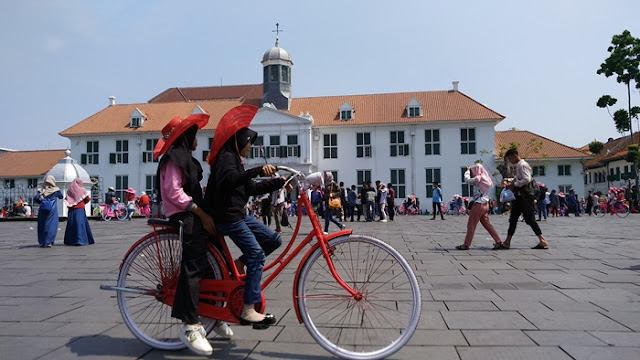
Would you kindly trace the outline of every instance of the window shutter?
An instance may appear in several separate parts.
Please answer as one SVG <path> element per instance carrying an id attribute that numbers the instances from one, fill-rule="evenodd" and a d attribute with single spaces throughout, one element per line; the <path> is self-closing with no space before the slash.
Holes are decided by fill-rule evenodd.
<path id="1" fill-rule="evenodd" d="M 145 163 L 147 162 L 147 154 L 148 153 L 144 152 L 142 154 L 142 162 Z"/>
<path id="2" fill-rule="evenodd" d="M 128 163 L 128 153 L 124 153 L 123 156 L 123 163 Z"/>
<path id="3" fill-rule="evenodd" d="M 301 146 L 299 145 L 297 145 L 297 157 L 301 157 Z"/>
<path id="4" fill-rule="evenodd" d="M 280 146 L 280 157 L 282 158 L 286 158 L 287 156 L 287 146 Z"/>
<path id="5" fill-rule="evenodd" d="M 206 161 L 207 159 L 208 151 L 204 150 L 206 151 L 202 151 L 202 161 Z M 248 153 L 251 154 L 251 152 Z"/>
<path id="6" fill-rule="evenodd" d="M 81 164 L 86 164 L 87 162 L 87 155 L 85 154 L 81 154 Z"/>
<path id="7" fill-rule="evenodd" d="M 397 156 L 397 146 L 395 145 L 391 145 L 390 148 L 390 156 L 394 157 Z"/>
<path id="8" fill-rule="evenodd" d="M 108 161 L 112 164 L 115 164 L 116 162 L 116 155 L 117 154 L 113 153 L 108 154 L 110 155 L 110 160 Z"/>
<path id="9" fill-rule="evenodd" d="M 404 144 L 404 156 L 408 156 L 409 154 L 409 144 Z"/>

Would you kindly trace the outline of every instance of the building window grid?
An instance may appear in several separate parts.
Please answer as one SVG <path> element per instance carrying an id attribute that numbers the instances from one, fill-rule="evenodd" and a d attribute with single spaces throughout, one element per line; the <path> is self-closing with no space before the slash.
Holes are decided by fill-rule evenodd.
<path id="1" fill-rule="evenodd" d="M 406 186 L 405 169 L 390 169 L 390 179 L 396 193 L 396 198 L 405 198 L 406 194 Z"/>
<path id="2" fill-rule="evenodd" d="M 27 184 L 28 188 L 37 188 L 38 186 L 38 179 L 36 178 L 32 178 L 27 180 Z"/>
<path id="3" fill-rule="evenodd" d="M 357 185 L 356 183 L 358 194 L 362 190 L 363 186 L 362 187 L 362 183 L 366 181 L 370 182 L 371 180 L 371 174 L 372 170 L 368 169 L 364 169 L 362 170 L 357 170 L 356 176 L 357 180 Z"/>
<path id="4" fill-rule="evenodd" d="M 558 185 L 558 188 L 559 192 L 564 192 L 562 193 L 568 194 L 572 188 L 572 185 Z"/>
<path id="5" fill-rule="evenodd" d="M 476 143 L 475 128 L 461 128 L 461 154 L 476 154 Z"/>
<path id="6" fill-rule="evenodd" d="M 371 134 L 368 132 L 364 133 L 356 133 L 356 157 L 360 158 L 365 157 L 372 157 L 371 146 Z"/>
<path id="7" fill-rule="evenodd" d="M 569 165 L 558 165 L 558 176 L 571 176 L 571 166 Z M 609 169 L 611 170 L 611 175 L 613 175 L 613 169 Z"/>
<path id="8" fill-rule="evenodd" d="M 461 189 L 461 193 L 463 197 L 468 197 L 473 196 L 474 187 L 471 185 L 465 182 L 464 175 L 467 170 L 467 168 L 465 167 L 461 167 L 461 180 L 462 184 Z"/>
<path id="9" fill-rule="evenodd" d="M 156 179 L 156 175 L 146 175 L 145 180 L 145 191 L 149 194 L 151 194 L 155 189 Z"/>
<path id="10" fill-rule="evenodd" d="M 439 168 L 426 168 L 425 171 L 426 193 L 426 198 L 432 198 L 433 187 L 433 183 L 435 182 L 440 183 L 441 181 L 441 169 Z"/>
<path id="11" fill-rule="evenodd" d="M 264 145 L 263 147 L 264 141 L 264 140 L 263 136 L 257 136 L 256 140 L 252 146 L 250 151 L 248 155 L 248 158 L 259 158 L 263 157 Z"/>
<path id="12" fill-rule="evenodd" d="M 278 135 L 271 135 L 270 138 L 270 144 L 268 148 L 268 157 L 281 157 L 280 136 Z"/>
<path id="13" fill-rule="evenodd" d="M 425 130 L 425 155 L 440 155 L 440 142 L 439 129 L 435 129 L 431 130 Z"/>
<path id="14" fill-rule="evenodd" d="M 534 177 L 537 176 L 546 176 L 545 169 L 547 168 L 543 165 L 535 165 L 533 166 L 532 167 L 532 174 Z"/>
<path id="15" fill-rule="evenodd" d="M 340 113 L 340 119 L 343 120 L 348 120 L 352 119 L 352 110 L 341 110 Z"/>
<path id="16" fill-rule="evenodd" d="M 81 154 L 81 164 L 99 164 L 99 141 L 87 141 L 86 152 L 85 154 Z"/>
<path id="17" fill-rule="evenodd" d="M 116 140 L 116 152 L 112 154 L 111 162 L 114 163 L 128 163 L 128 140 Z"/>
<path id="18" fill-rule="evenodd" d="M 412 106 L 408 108 L 409 117 L 420 117 L 421 115 L 421 108 L 418 106 Z"/>
<path id="19" fill-rule="evenodd" d="M 298 144 L 298 135 L 287 135 L 287 141 L 286 156 L 289 157 L 300 157 L 300 147 Z"/>
<path id="20" fill-rule="evenodd" d="M 129 187 L 128 182 L 128 175 L 116 175 L 115 178 L 115 184 L 116 196 L 122 200 L 123 199 L 124 191 Z"/>
<path id="21" fill-rule="evenodd" d="M 390 131 L 390 156 L 394 157 L 397 156 L 409 156 L 409 151 L 408 144 L 405 144 L 404 135 L 404 131 Z"/>
<path id="22" fill-rule="evenodd" d="M 154 159 L 153 156 L 153 151 L 158 141 L 158 139 L 146 139 L 146 151 L 143 152 L 143 161 L 144 163 L 153 162 L 159 162 L 159 158 Z"/>
<path id="23" fill-rule="evenodd" d="M 338 158 L 337 153 L 338 155 L 337 138 L 337 134 L 323 134 L 323 158 L 328 159 L 333 159 Z"/>
<path id="24" fill-rule="evenodd" d="M 4 183 L 5 184 L 4 187 L 8 189 L 12 189 L 15 188 L 15 179 L 6 179 Z"/>
<path id="25" fill-rule="evenodd" d="M 141 118 L 139 117 L 135 117 L 131 118 L 131 127 L 132 127 L 136 128 L 141 126 Z"/>

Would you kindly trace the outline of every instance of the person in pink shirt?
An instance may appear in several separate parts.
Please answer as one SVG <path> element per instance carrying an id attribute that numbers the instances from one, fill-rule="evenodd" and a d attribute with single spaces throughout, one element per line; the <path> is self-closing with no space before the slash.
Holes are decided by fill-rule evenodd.
<path id="1" fill-rule="evenodd" d="M 207 243 L 209 235 L 214 233 L 214 222 L 204 209 L 203 192 L 200 183 L 203 171 L 199 161 L 192 156 L 192 152 L 197 146 L 196 132 L 208 123 L 209 114 L 193 114 L 183 119 L 179 116 L 174 117 L 162 130 L 163 137 L 159 140 L 154 151 L 154 158 L 162 156 L 158 165 L 157 178 L 159 182 L 158 198 L 163 201 L 165 214 L 177 229 L 181 220 L 183 224 L 182 260 L 171 316 L 182 320 L 184 324 L 178 335 L 181 340 L 196 354 L 208 356 L 212 354 L 212 348 L 206 337 L 206 332 L 201 323 L 197 312 L 201 279 L 208 268 L 207 255 Z M 214 328 L 215 332 L 227 338 L 234 334 L 225 322 L 218 322 Z"/>

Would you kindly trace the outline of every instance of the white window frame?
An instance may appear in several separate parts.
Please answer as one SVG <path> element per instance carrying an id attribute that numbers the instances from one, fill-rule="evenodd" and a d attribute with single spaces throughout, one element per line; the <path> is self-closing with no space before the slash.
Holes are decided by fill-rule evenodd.
<path id="1" fill-rule="evenodd" d="M 390 169 L 390 182 L 394 188 L 396 194 L 396 198 L 406 198 L 406 169 Z M 404 181 L 400 182 L 401 178 Z"/>
<path id="2" fill-rule="evenodd" d="M 327 134 L 323 134 L 323 159 L 338 159 L 338 145 L 337 140 L 338 133 L 331 133 Z"/>
<path id="3" fill-rule="evenodd" d="M 425 156 L 437 155 L 441 155 L 440 150 L 440 129 L 425 129 Z"/>
<path id="4" fill-rule="evenodd" d="M 405 141 L 404 130 L 395 130 L 390 132 L 390 157 L 403 156 L 408 156 L 409 154 L 408 144 Z M 394 139 L 394 133 L 395 135 L 395 142 Z"/>
<path id="5" fill-rule="evenodd" d="M 356 158 L 370 157 L 372 156 L 371 139 L 371 132 L 360 132 L 356 134 Z"/>
<path id="6" fill-rule="evenodd" d="M 571 165 L 561 164 L 562 165 L 558 165 L 558 176 L 571 176 Z M 613 168 L 609 170 L 611 170 L 611 175 L 615 174 L 613 172 L 614 169 Z"/>
<path id="7" fill-rule="evenodd" d="M 436 182 L 439 184 L 441 183 L 441 172 L 442 174 L 441 168 L 425 168 L 425 174 L 426 194 L 426 198 L 432 198 L 433 190 L 433 183 Z"/>
<path id="8" fill-rule="evenodd" d="M 476 129 L 474 128 L 461 128 L 460 134 L 461 154 L 476 154 L 477 151 L 476 146 L 477 148 L 476 140 L 477 142 Z"/>

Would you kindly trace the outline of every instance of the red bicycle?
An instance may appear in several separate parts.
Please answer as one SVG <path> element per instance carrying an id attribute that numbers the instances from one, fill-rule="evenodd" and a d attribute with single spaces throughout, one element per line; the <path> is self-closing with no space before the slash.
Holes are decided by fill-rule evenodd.
<path id="1" fill-rule="evenodd" d="M 293 305 L 299 322 L 303 323 L 313 338 L 325 349 L 336 356 L 349 359 L 381 359 L 389 356 L 404 346 L 415 332 L 420 317 L 421 295 L 417 279 L 410 266 L 399 252 L 383 241 L 367 236 L 353 235 L 351 230 L 342 230 L 326 235 L 307 197 L 302 174 L 294 169 L 278 166 L 279 170 L 287 171 L 291 174 L 286 182 L 295 181 L 299 190 L 296 228 L 283 253 L 265 267 L 265 272 L 272 271 L 262 282 L 263 290 L 309 245 L 297 268 L 293 285 Z M 172 228 L 166 220 L 148 219 L 154 230 L 137 241 L 127 252 L 121 264 L 116 286 L 100 286 L 106 290 L 116 290 L 119 309 L 127 326 L 138 339 L 155 348 L 170 350 L 182 349 L 186 346 L 177 338 L 181 322 L 170 316 L 179 272 L 181 255 L 181 228 Z M 207 331 L 211 331 L 217 320 L 239 324 L 242 311 L 245 275 L 240 275 L 223 237 L 215 237 L 208 245 L 209 273 L 201 282 L 198 312 Z M 294 247 L 303 217 L 303 208 L 307 209 L 307 216 L 313 229 Z M 262 303 L 255 306 L 264 314 L 266 302 L 262 294 Z"/>
<path id="2" fill-rule="evenodd" d="M 611 201 L 606 199 L 594 207 L 593 211 L 597 217 L 602 217 L 607 214 L 607 213 L 611 215 L 615 214 L 619 217 L 623 218 L 628 216 L 630 212 L 629 206 L 622 201 L 617 200 Z"/>

